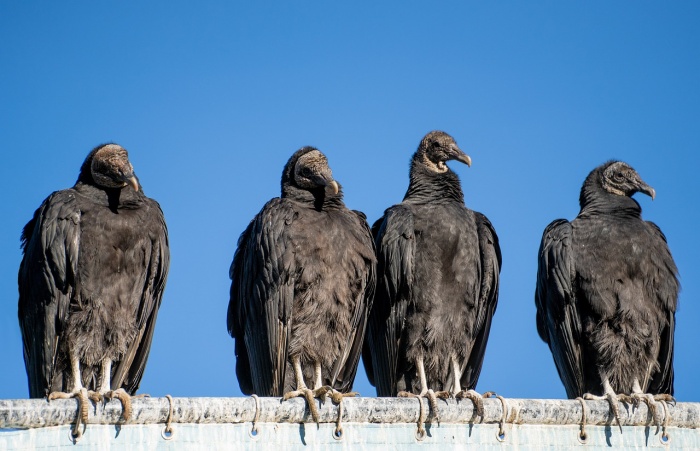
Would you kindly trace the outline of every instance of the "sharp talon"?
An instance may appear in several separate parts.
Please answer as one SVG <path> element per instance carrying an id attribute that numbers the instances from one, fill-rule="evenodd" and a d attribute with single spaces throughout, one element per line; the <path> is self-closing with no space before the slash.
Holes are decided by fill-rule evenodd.
<path id="1" fill-rule="evenodd" d="M 416 436 L 420 441 L 425 435 L 425 429 L 423 425 L 426 419 L 425 409 L 423 403 L 423 395 L 417 395 L 413 393 L 405 391 L 397 392 L 397 397 L 408 398 L 417 398 L 419 402 L 419 416 L 417 424 L 417 432 Z"/>
<path id="2" fill-rule="evenodd" d="M 294 391 L 287 392 L 283 396 L 283 400 L 288 400 L 295 397 L 303 397 L 306 401 L 311 415 L 314 422 L 318 425 L 320 422 L 320 416 L 317 408 L 315 404 L 314 392 L 307 388 L 301 388 Z"/>
<path id="3" fill-rule="evenodd" d="M 588 400 L 605 400 L 608 402 L 610 410 L 613 414 L 621 433 L 622 433 L 622 428 L 620 420 L 620 415 L 618 403 L 618 396 L 613 393 L 608 393 L 601 396 L 594 395 L 590 393 L 586 393 L 583 395 L 583 399 Z M 623 397 L 627 395 L 625 395 L 619 395 Z"/>
<path id="4" fill-rule="evenodd" d="M 620 420 L 620 416 L 618 403 L 617 396 L 611 393 L 607 395 L 607 399 L 621 433 L 622 433 L 622 429 Z"/>
<path id="5" fill-rule="evenodd" d="M 645 403 L 648 407 L 648 409 L 652 416 L 653 421 L 656 426 L 656 433 L 657 435 L 661 428 L 661 419 L 659 416 L 658 410 L 655 404 L 655 399 L 653 395 L 649 394 L 640 394 L 636 396 L 640 401 Z"/>
<path id="6" fill-rule="evenodd" d="M 662 437 L 666 437 L 667 439 L 668 435 L 667 429 L 670 419 L 670 414 L 668 408 L 668 401 L 662 400 L 661 402 L 660 400 L 664 413 L 664 417 L 662 427 Z"/>
<path id="7" fill-rule="evenodd" d="M 343 405 L 342 401 L 343 399 L 343 395 L 341 392 L 334 390 L 332 394 L 333 399 L 338 406 L 338 413 L 335 432 L 336 436 L 339 432 L 342 436 L 342 426 L 341 424 L 343 412 Z M 339 399 L 336 403 L 335 399 Z M 337 393 L 341 396 L 336 396 Z"/>
<path id="8" fill-rule="evenodd" d="M 312 418 L 317 425 L 320 423 L 320 416 L 317 408 L 315 404 L 315 399 L 311 390 L 305 389 L 303 393 L 309 407 Z"/>
<path id="9" fill-rule="evenodd" d="M 433 416 L 438 423 L 439 425 L 439 411 L 437 403 L 437 398 L 435 392 L 431 389 L 429 389 L 424 395 L 428 398 L 430 407 L 433 413 Z"/>
<path id="10" fill-rule="evenodd" d="M 580 428 L 579 437 L 582 441 L 586 441 L 588 436 L 585 429 L 587 421 L 587 406 L 584 399 L 581 397 L 576 398 L 581 404 L 582 413 L 581 416 L 581 423 Z"/>
<path id="11" fill-rule="evenodd" d="M 80 417 L 83 423 L 87 425 L 88 417 L 88 409 L 89 411 L 88 404 L 89 404 L 88 399 L 88 395 L 87 390 L 83 388 L 77 393 L 75 397 L 79 399 L 79 407 Z"/>
<path id="12" fill-rule="evenodd" d="M 484 417 L 484 408 L 483 399 L 488 398 L 496 394 L 493 392 L 487 392 L 481 395 L 474 390 L 464 390 L 455 395 L 455 396 L 460 399 L 466 398 L 471 400 L 474 405 L 474 410 L 477 416 Z"/>
<path id="13" fill-rule="evenodd" d="M 105 393 L 105 398 L 110 400 L 115 398 L 119 400 L 122 405 L 122 416 L 125 422 L 127 422 L 130 420 L 132 411 L 131 404 L 131 398 L 129 394 L 122 388 L 116 390 Z"/>

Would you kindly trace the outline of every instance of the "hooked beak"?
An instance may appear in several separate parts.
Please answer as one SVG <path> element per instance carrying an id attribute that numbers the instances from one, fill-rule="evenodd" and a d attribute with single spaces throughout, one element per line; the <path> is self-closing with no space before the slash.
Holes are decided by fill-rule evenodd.
<path id="1" fill-rule="evenodd" d="M 139 186 L 138 181 L 133 173 L 129 175 L 126 175 L 124 178 L 125 182 L 125 186 L 126 184 L 130 185 L 137 193 L 139 190 Z"/>
<path id="2" fill-rule="evenodd" d="M 335 195 L 337 195 L 339 191 L 339 187 L 338 183 L 334 180 L 333 180 L 329 183 L 328 187 L 329 186 L 332 188 L 334 196 Z"/>
<path id="3" fill-rule="evenodd" d="M 452 159 L 459 161 L 465 164 L 470 167 L 472 162 L 470 157 L 463 152 L 460 148 L 455 145 L 451 146 Z"/>
<path id="4" fill-rule="evenodd" d="M 334 195 L 338 194 L 339 190 L 339 184 L 334 180 L 333 180 L 331 176 L 318 174 L 311 179 L 318 185 L 316 186 L 330 187 Z"/>
<path id="5" fill-rule="evenodd" d="M 656 194 L 654 189 L 650 186 L 642 181 L 641 180 L 638 186 L 638 191 L 648 195 L 649 196 L 654 200 Z"/>

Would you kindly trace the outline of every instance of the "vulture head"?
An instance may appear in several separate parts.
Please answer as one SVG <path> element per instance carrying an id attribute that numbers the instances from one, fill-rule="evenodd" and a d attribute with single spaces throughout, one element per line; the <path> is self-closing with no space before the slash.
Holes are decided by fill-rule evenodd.
<path id="1" fill-rule="evenodd" d="M 653 199 L 655 198 L 655 190 L 650 186 L 644 182 L 636 171 L 626 163 L 619 161 L 612 161 L 603 166 L 601 177 L 601 185 L 603 189 L 612 194 L 631 197 L 635 192 L 641 192 L 648 195 Z"/>
<path id="2" fill-rule="evenodd" d="M 414 158 L 429 170 L 436 173 L 444 173 L 449 169 L 445 163 L 450 160 L 459 161 L 471 167 L 471 159 L 457 145 L 454 139 L 447 133 L 440 131 L 432 131 L 425 135 L 420 143 Z"/>
<path id="3" fill-rule="evenodd" d="M 333 195 L 337 195 L 340 189 L 339 185 L 333 178 L 326 156 L 320 151 L 313 147 L 307 146 L 295 152 L 287 163 L 283 172 L 282 185 L 282 190 L 283 194 L 287 193 L 294 188 L 312 192 L 328 192 Z"/>
<path id="4" fill-rule="evenodd" d="M 82 166 L 79 181 L 96 185 L 103 188 L 115 188 L 120 189 L 130 185 L 135 191 L 139 191 L 139 183 L 134 173 L 133 167 L 128 158 L 128 152 L 123 148 L 116 144 L 105 144 L 97 147 L 89 154 Z"/>

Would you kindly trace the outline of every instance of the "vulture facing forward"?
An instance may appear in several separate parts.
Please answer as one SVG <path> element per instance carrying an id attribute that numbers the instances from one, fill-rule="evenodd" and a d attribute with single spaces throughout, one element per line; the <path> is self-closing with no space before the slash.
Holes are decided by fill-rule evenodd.
<path id="1" fill-rule="evenodd" d="M 472 161 L 457 145 L 451 136 L 441 131 L 432 131 L 423 138 L 411 161 L 409 187 L 402 202 L 388 209 L 372 228 L 378 255 L 378 285 L 369 323 L 363 359 L 370 382 L 376 386 L 378 396 L 428 396 L 435 413 L 436 409 L 435 398 L 453 395 L 472 399 L 480 416 L 484 412 L 480 396 L 474 391 L 481 369 L 492 319 L 497 303 L 501 255 L 497 235 L 489 220 L 482 214 L 466 208 L 458 176 L 444 163 L 455 159 L 470 166 Z"/>
<path id="2" fill-rule="evenodd" d="M 156 317 L 163 293 L 169 266 L 169 251 L 166 225 L 159 204 L 143 194 L 125 149 L 115 144 L 105 144 L 92 149 L 82 166 L 74 187 L 52 193 L 36 211 L 22 233 L 23 258 L 19 270 L 19 317 L 30 396 L 50 398 L 75 397 L 79 399 L 81 410 L 74 433 L 79 434 L 79 422 L 87 420 L 88 397 L 96 401 L 104 398 L 118 397 L 123 404 L 125 420 L 130 416 L 129 394 L 134 394 L 140 383 L 149 353 Z"/>
<path id="3" fill-rule="evenodd" d="M 317 148 L 304 147 L 293 154 L 283 169 L 282 196 L 269 201 L 240 236 L 230 271 L 232 281 L 227 319 L 229 333 L 235 339 L 236 373 L 243 393 L 264 396 L 304 396 L 314 420 L 319 421 L 313 398 L 331 393 L 336 403 L 352 388 L 362 347 L 368 312 L 373 297 L 376 260 L 370 231 L 363 214 L 345 207 L 339 185 L 333 178 L 326 157 Z"/>
<path id="4" fill-rule="evenodd" d="M 637 172 L 624 162 L 610 161 L 594 169 L 585 180 L 580 195 L 580 213 L 572 222 L 560 218 L 545 228 L 540 248 L 535 298 L 537 309 L 537 327 L 539 335 L 550 347 L 556 366 L 569 398 L 584 396 L 589 399 L 607 398 L 619 424 L 619 412 L 616 393 L 625 394 L 619 399 L 646 403 L 656 419 L 654 400 L 670 400 L 673 393 L 673 356 L 675 315 L 679 290 L 677 271 L 664 235 L 655 224 L 641 219 L 641 207 L 631 196 L 638 191 L 655 198 L 655 191 L 641 179 Z"/>

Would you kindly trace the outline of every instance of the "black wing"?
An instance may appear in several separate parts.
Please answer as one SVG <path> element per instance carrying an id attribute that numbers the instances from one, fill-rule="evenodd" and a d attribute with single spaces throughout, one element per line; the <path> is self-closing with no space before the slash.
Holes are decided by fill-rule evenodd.
<path id="1" fill-rule="evenodd" d="M 19 295 L 18 312 L 23 341 L 25 364 L 28 378 L 30 397 L 34 398 L 45 397 L 51 391 L 63 391 L 65 387 L 60 371 L 57 367 L 57 343 L 65 329 L 70 301 L 75 287 L 80 241 L 80 211 L 73 190 L 57 191 L 49 196 L 36 211 L 33 218 L 25 227 L 22 234 L 23 258 L 19 268 L 18 281 Z"/>
<path id="2" fill-rule="evenodd" d="M 652 236 L 652 241 L 661 244 L 656 247 L 658 251 L 652 254 L 653 261 L 651 266 L 658 270 L 651 278 L 654 285 L 654 290 L 657 294 L 658 300 L 665 314 L 667 322 L 661 334 L 659 356 L 657 361 L 659 366 L 658 371 L 654 374 L 649 383 L 648 392 L 654 394 L 674 394 L 674 371 L 673 367 L 674 351 L 675 314 L 677 302 L 680 285 L 678 281 L 678 271 L 668 247 L 666 237 L 657 225 L 651 222 L 647 221 L 649 231 Z"/>
<path id="3" fill-rule="evenodd" d="M 227 319 L 229 333 L 236 341 L 237 375 L 241 389 L 244 393 L 262 396 L 279 396 L 283 395 L 289 336 L 291 329 L 291 311 L 293 306 L 295 273 L 293 253 L 286 250 L 287 241 L 284 231 L 295 218 L 295 213 L 289 203 L 277 197 L 268 202 L 240 236 L 230 271 L 232 281 Z"/>
<path id="4" fill-rule="evenodd" d="M 363 347 L 367 323 L 374 299 L 376 283 L 376 263 L 374 259 L 375 251 L 371 232 L 366 220 L 366 216 L 361 212 L 352 210 L 357 217 L 361 231 L 362 242 L 365 246 L 368 254 L 366 259 L 366 277 L 361 281 L 364 285 L 360 291 L 361 299 L 357 301 L 352 323 L 351 338 L 332 372 L 333 386 L 338 390 L 345 393 L 351 390 L 356 374 Z"/>
<path id="5" fill-rule="evenodd" d="M 116 389 L 122 387 L 129 393 L 134 394 L 138 388 L 143 375 L 150 349 L 157 316 L 164 290 L 168 273 L 170 256 L 169 251 L 168 234 L 163 213 L 158 203 L 150 199 L 146 199 L 143 208 L 148 208 L 150 231 L 148 235 L 143 237 L 142 248 L 146 250 L 143 268 L 146 277 L 137 318 L 138 335 L 122 358 L 112 369 L 111 388 Z"/>
<path id="6" fill-rule="evenodd" d="M 572 236 L 572 227 L 568 221 L 561 219 L 549 224 L 543 234 L 538 256 L 538 269 L 535 301 L 537 308 L 537 327 L 540 337 L 549 345 L 560 377 L 564 385 L 569 398 L 582 397 L 584 390 L 583 371 L 584 365 L 581 344 L 581 323 L 572 286 L 573 275 Z"/>
<path id="7" fill-rule="evenodd" d="M 398 362 L 399 351 L 403 326 L 410 297 L 410 288 L 413 282 L 415 254 L 414 220 L 409 207 L 398 205 L 387 210 L 383 218 L 379 219 L 372 227 L 378 258 L 377 265 L 378 279 L 375 298 L 369 321 L 367 339 L 363 353 L 363 359 L 369 380 L 376 387 L 378 396 L 397 396 L 398 366 L 405 366 L 405 362 Z"/>
<path id="8" fill-rule="evenodd" d="M 499 280 L 502 258 L 497 234 L 489 220 L 482 213 L 474 212 L 477 226 L 481 264 L 481 281 L 478 306 L 478 314 L 474 326 L 476 332 L 474 344 L 460 382 L 462 386 L 471 389 L 475 388 L 481 371 L 492 320 L 498 301 Z"/>

